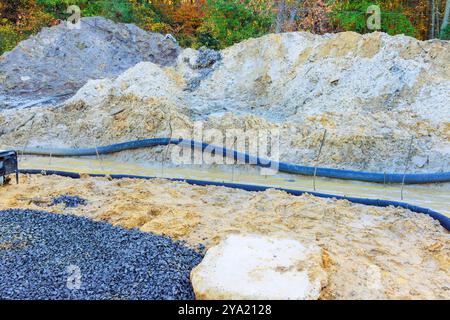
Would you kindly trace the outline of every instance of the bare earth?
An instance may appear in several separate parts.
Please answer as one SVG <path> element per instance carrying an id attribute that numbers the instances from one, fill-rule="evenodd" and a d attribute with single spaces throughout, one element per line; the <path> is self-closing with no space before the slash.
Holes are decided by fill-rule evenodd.
<path id="1" fill-rule="evenodd" d="M 167 235 L 175 239 L 185 240 L 191 247 L 202 243 L 208 248 L 230 234 L 258 234 L 295 239 L 307 244 L 315 244 L 322 248 L 322 262 L 328 276 L 327 286 L 322 289 L 321 299 L 450 299 L 450 234 L 435 221 L 428 216 L 397 208 L 382 208 L 353 204 L 346 201 L 316 198 L 308 195 L 297 197 L 275 190 L 257 193 L 219 187 L 202 187 L 162 180 L 110 180 L 106 178 L 85 178 L 77 180 L 68 178 L 36 176 L 21 176 L 21 184 L 2 187 L 0 201 L 0 210 L 12 208 L 42 209 L 56 213 L 63 212 L 105 221 L 127 228 L 138 228 L 144 231 Z M 64 209 L 62 205 L 49 207 L 51 197 L 62 194 L 77 195 L 89 201 L 86 206 Z"/>
<path id="2" fill-rule="evenodd" d="M 384 172 L 403 172 L 411 144 L 411 157 L 408 167 L 410 172 L 437 172 L 450 171 L 450 109 L 446 101 L 450 101 L 450 41 L 420 41 L 404 36 L 391 36 L 381 33 L 362 35 L 349 32 L 321 36 L 300 32 L 271 35 L 244 41 L 220 52 L 222 58 L 209 69 L 200 69 L 194 66 L 201 53 L 192 49 L 183 49 L 174 65 L 166 67 L 145 61 L 125 71 L 117 77 L 89 81 L 71 99 L 60 106 L 36 107 L 20 110 L 0 110 L 0 147 L 4 149 L 32 147 L 90 147 L 144 138 L 180 136 L 219 145 L 223 144 L 222 135 L 226 130 L 239 129 L 253 136 L 252 131 L 277 130 L 280 136 L 280 160 L 307 165 L 315 165 L 318 151 L 324 131 L 327 130 L 326 142 L 318 166 Z M 115 156 L 134 161 L 160 161 L 164 153 L 158 147 Z M 218 131 L 210 136 L 195 133 L 195 124 Z M 198 88 L 189 89 L 199 80 Z"/>

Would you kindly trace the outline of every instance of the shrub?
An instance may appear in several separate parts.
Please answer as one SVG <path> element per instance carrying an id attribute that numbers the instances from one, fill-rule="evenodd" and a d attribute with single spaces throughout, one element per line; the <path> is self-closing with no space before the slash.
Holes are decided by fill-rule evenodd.
<path id="1" fill-rule="evenodd" d="M 340 29 L 346 31 L 354 31 L 360 33 L 364 33 L 372 31 L 367 29 L 366 24 L 367 18 L 366 11 L 369 6 L 373 4 L 379 4 L 381 8 L 381 30 L 391 35 L 400 34 L 405 34 L 413 37 L 415 33 L 415 29 L 411 22 L 403 12 L 401 5 L 395 9 L 383 10 L 383 3 L 365 0 L 357 0 L 355 1 L 351 1 L 339 2 L 333 7 L 332 18 L 338 27 Z"/>
<path id="2" fill-rule="evenodd" d="M 445 40 L 450 40 L 450 25 L 449 25 L 441 32 L 440 39 Z"/>
<path id="3" fill-rule="evenodd" d="M 11 50 L 18 42 L 37 32 L 43 27 L 51 25 L 54 20 L 52 16 L 46 13 L 38 6 L 34 0 L 12 0 L 5 2 L 0 2 L 0 53 Z"/>
<path id="4" fill-rule="evenodd" d="M 2 54 L 7 51 L 9 51 L 15 47 L 16 45 L 21 39 L 20 35 L 18 34 L 13 26 L 9 24 L 3 24 L 1 25 L 0 26 L 0 54 Z"/>
<path id="5" fill-rule="evenodd" d="M 269 32 L 272 26 L 273 19 L 273 15 L 271 11 L 264 12 L 258 12 L 252 5 L 252 0 L 207 0 L 207 7 L 202 30 L 203 34 L 202 39 L 216 39 L 216 48 L 223 48 L 246 39 L 263 35 Z M 208 41 L 210 45 L 212 41 Z"/>
<path id="6" fill-rule="evenodd" d="M 80 7 L 82 16 L 103 16 L 109 19 L 122 22 L 133 22 L 132 11 L 132 1 L 122 0 L 37 0 L 37 3 L 44 8 L 45 12 L 51 14 L 59 19 L 65 19 L 69 16 L 66 12 L 68 6 L 72 5 L 76 5 Z"/>

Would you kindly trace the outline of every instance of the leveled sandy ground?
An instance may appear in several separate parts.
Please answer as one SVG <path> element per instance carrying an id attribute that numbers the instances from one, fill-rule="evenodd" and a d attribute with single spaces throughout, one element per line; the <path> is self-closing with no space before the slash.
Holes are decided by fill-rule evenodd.
<path id="1" fill-rule="evenodd" d="M 380 208 L 352 204 L 348 202 L 316 198 L 308 195 L 297 197 L 273 190 L 261 193 L 254 193 L 219 187 L 201 187 L 160 180 L 149 181 L 137 180 L 109 180 L 105 178 L 87 178 L 76 180 L 61 177 L 21 176 L 21 184 L 1 187 L 0 209 L 19 208 L 42 209 L 53 212 L 65 212 L 105 221 L 128 228 L 139 228 L 144 231 L 167 235 L 175 239 L 185 240 L 194 247 L 203 242 L 207 248 L 217 243 L 225 236 L 232 233 L 244 234 L 248 233 L 270 235 L 296 239 L 304 243 L 314 243 L 322 248 L 323 264 L 328 273 L 328 285 L 323 289 L 321 297 L 325 299 L 400 299 L 450 299 L 450 237 L 448 232 L 428 216 L 396 208 Z M 88 200 L 87 205 L 72 209 L 65 209 L 61 206 L 49 207 L 51 197 L 60 194 L 78 195 Z"/>

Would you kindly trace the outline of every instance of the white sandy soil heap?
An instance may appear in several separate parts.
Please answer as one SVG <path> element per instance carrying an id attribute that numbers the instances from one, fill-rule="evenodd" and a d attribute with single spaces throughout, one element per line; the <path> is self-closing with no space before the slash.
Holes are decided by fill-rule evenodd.
<path id="1" fill-rule="evenodd" d="M 20 111 L 4 111 L 0 113 L 0 146 L 64 146 L 83 147 L 143 138 L 169 136 L 172 128 L 192 130 L 195 119 L 203 121 L 204 128 L 249 130 L 275 128 L 281 131 L 281 160 L 310 165 L 314 164 L 324 129 L 328 132 L 319 165 L 340 168 L 403 172 L 411 139 L 413 138 L 411 157 L 408 167 L 409 172 L 449 171 L 450 165 L 450 74 L 450 45 L 448 41 L 421 41 L 408 37 L 375 33 L 364 35 L 349 32 L 322 36 L 300 32 L 265 36 L 261 38 L 248 40 L 221 51 L 220 55 L 186 49 L 180 54 L 175 66 L 164 67 L 148 62 L 140 63 L 117 77 L 90 81 L 69 101 L 60 108 L 36 108 Z M 161 160 L 161 151 L 134 152 L 129 158 L 144 160 Z M 218 143 L 210 137 L 204 140 Z"/>

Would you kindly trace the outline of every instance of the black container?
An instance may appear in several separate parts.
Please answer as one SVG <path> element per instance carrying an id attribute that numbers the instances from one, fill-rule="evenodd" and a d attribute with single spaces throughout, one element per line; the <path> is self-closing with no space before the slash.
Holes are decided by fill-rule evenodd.
<path id="1" fill-rule="evenodd" d="M 18 165 L 17 152 L 15 151 L 6 151 L 0 150 L 0 185 L 2 185 L 6 182 L 7 178 L 10 174 L 15 174 L 16 176 L 16 181 L 18 184 Z"/>

